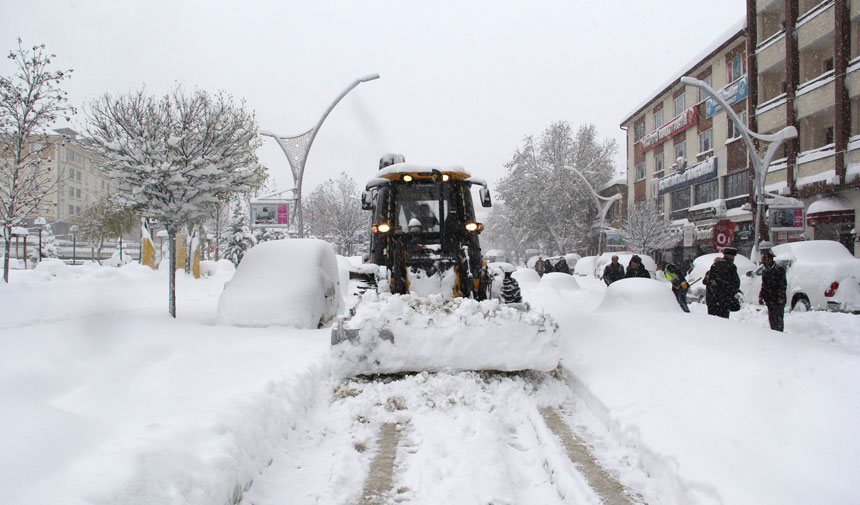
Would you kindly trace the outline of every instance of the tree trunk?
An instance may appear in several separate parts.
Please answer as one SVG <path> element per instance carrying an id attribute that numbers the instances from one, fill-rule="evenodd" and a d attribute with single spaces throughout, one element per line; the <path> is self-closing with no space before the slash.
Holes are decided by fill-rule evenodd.
<path id="1" fill-rule="evenodd" d="M 169 313 L 174 319 L 176 316 L 175 284 L 176 282 L 176 231 L 168 228 L 169 270 Z"/>
<path id="2" fill-rule="evenodd" d="M 4 281 L 8 284 L 9 272 L 9 258 L 11 250 L 11 231 L 9 227 L 4 227 L 3 231 L 4 235 L 4 258 L 3 273 Z"/>

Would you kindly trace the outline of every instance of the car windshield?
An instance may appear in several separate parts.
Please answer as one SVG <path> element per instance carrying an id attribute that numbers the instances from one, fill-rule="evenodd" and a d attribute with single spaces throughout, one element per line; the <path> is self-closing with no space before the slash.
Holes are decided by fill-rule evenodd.
<path id="1" fill-rule="evenodd" d="M 409 230 L 409 224 L 414 218 L 420 225 L 421 231 L 430 232 L 438 232 L 441 221 L 440 217 L 448 214 L 448 201 L 443 199 L 440 213 L 439 185 L 431 185 L 417 185 L 400 187 L 397 191 L 396 225 L 402 230 Z"/>

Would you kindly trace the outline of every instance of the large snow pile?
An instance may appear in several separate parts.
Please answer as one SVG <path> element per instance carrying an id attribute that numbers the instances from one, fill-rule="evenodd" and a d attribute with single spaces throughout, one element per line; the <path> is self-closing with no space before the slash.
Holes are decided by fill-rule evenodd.
<path id="1" fill-rule="evenodd" d="M 270 240 L 257 245 L 246 252 L 232 279 L 226 284 L 218 306 L 218 323 L 256 327 L 283 325 L 301 328 L 316 328 L 332 319 L 340 308 L 341 302 L 338 264 L 331 245 L 323 241 L 314 239 Z"/>
<path id="2" fill-rule="evenodd" d="M 452 370 L 494 370 L 511 371 L 529 369 L 548 371 L 557 367 L 559 343 L 555 322 L 540 311 L 505 305 L 496 300 L 446 299 L 439 295 L 420 298 L 410 295 L 379 294 L 366 292 L 357 307 L 355 316 L 342 323 L 345 330 L 357 330 L 353 335 L 333 348 L 333 374 L 345 377 L 358 374 Z"/>
<path id="3" fill-rule="evenodd" d="M 654 280 L 641 278 L 625 278 L 611 284 L 606 290 L 604 299 L 597 310 L 601 312 L 638 312 L 643 311 L 651 313 L 658 312 L 683 312 L 668 285 Z"/>

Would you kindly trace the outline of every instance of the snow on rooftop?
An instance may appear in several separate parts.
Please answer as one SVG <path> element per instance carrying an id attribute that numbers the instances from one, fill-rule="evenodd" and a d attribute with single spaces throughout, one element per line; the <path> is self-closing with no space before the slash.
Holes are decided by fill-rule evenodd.
<path id="1" fill-rule="evenodd" d="M 639 104 L 627 114 L 621 122 L 622 125 L 627 122 L 649 104 L 657 97 L 662 94 L 682 77 L 688 74 L 702 63 L 705 58 L 718 49 L 724 44 L 733 39 L 740 32 L 746 28 L 746 16 L 745 16 L 733 24 L 710 44 L 708 45 L 685 65 L 681 66 L 682 70 L 667 81 L 654 92 L 648 95 L 648 98 Z"/>

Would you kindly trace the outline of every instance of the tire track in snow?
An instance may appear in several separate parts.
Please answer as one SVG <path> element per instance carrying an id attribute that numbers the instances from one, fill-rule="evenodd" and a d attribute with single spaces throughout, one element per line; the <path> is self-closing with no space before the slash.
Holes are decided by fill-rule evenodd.
<path id="1" fill-rule="evenodd" d="M 263 470 L 247 493 L 242 505 L 311 504 L 354 505 L 448 503 L 507 505 L 538 503 L 547 505 L 607 503 L 629 505 L 631 501 L 614 501 L 586 474 L 584 463 L 568 455 L 565 440 L 572 436 L 561 435 L 566 422 L 558 415 L 551 419 L 556 406 L 577 403 L 566 383 L 552 374 L 523 373 L 519 374 L 463 373 L 455 374 L 420 374 L 375 380 L 355 379 L 333 385 L 331 402 L 321 402 L 293 432 L 287 434 L 271 467 Z M 593 457 L 588 465 L 599 468 Z"/>

